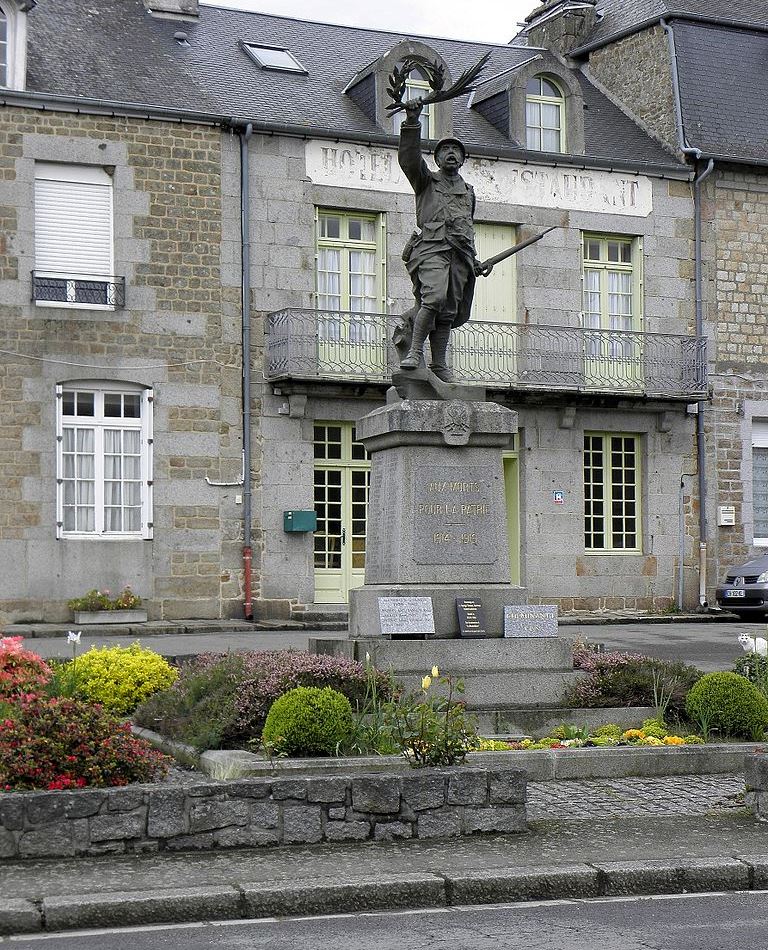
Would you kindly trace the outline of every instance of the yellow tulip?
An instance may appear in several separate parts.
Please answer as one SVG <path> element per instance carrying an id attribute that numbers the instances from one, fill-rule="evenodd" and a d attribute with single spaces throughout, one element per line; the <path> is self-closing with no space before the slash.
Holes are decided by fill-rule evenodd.
<path id="1" fill-rule="evenodd" d="M 433 678 L 437 678 L 439 675 L 439 670 L 437 666 L 433 666 L 431 672 L 431 674 Z"/>
<path id="2" fill-rule="evenodd" d="M 423 677 L 421 685 L 424 691 L 428 690 L 432 682 L 432 678 L 428 675 Z"/>

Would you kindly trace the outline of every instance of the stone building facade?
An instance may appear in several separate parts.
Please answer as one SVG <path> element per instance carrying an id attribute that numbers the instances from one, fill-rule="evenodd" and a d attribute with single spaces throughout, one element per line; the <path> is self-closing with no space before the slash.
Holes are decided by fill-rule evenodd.
<path id="1" fill-rule="evenodd" d="M 567 52 L 621 108 L 700 177 L 701 250 L 701 318 L 709 346 L 711 401 L 702 405 L 705 507 L 699 536 L 705 547 L 701 561 L 700 602 L 715 605 L 714 589 L 734 565 L 764 553 L 768 542 L 768 364 L 763 329 L 767 280 L 765 246 L 768 234 L 766 121 L 760 104 L 767 90 L 763 65 L 768 45 L 768 19 L 763 5 L 752 0 L 738 0 L 725 11 L 704 0 L 687 5 L 685 13 L 675 12 L 673 4 L 659 0 L 629 14 L 625 4 L 605 0 L 596 4 L 597 18 L 572 43 Z M 537 9 L 529 20 L 529 41 L 535 41 Z"/>
<path id="2" fill-rule="evenodd" d="M 687 408 L 706 394 L 702 348 L 694 328 L 691 170 L 603 93 L 610 77 L 592 79 L 557 53 L 520 44 L 494 47 L 316 24 L 168 0 L 149 11 L 141 0 L 106 0 L 100 12 L 115 28 L 104 32 L 77 0 L 58 0 L 28 8 L 29 65 L 26 87 L 5 95 L 0 113 L 1 336 L 0 501 L 0 618 L 63 620 L 66 600 L 92 588 L 134 586 L 154 619 L 299 616 L 318 606 L 341 606 L 363 577 L 368 461 L 354 437 L 355 421 L 384 402 L 393 361 L 388 324 L 413 301 L 400 253 L 414 226 L 413 194 L 397 168 L 395 128 L 382 111 L 382 85 L 392 64 L 417 49 L 440 61 L 453 77 L 488 50 L 492 60 L 473 96 L 433 108 L 424 138 L 454 130 L 472 155 L 463 172 L 477 191 L 478 254 L 483 257 L 552 225 L 556 230 L 497 270 L 478 292 L 472 322 L 453 345 L 454 373 L 468 381 L 485 380 L 491 398 L 518 411 L 520 432 L 504 454 L 509 542 L 515 577 L 532 599 L 570 609 L 663 608 L 674 602 L 682 565 L 685 602 L 696 600 L 696 419 Z M 57 277 L 41 237 L 56 225 L 57 166 L 69 169 L 61 180 L 107 189 L 112 213 L 113 271 Z M 66 67 L 67 47 L 42 57 L 62 18 L 91 37 L 89 79 Z M 250 469 L 243 484 L 243 286 L 250 309 Z M 243 501 L 252 491 L 251 601 L 245 600 Z M 115 48 L 117 35 L 133 37 L 130 50 Z M 237 36 L 236 56 L 220 43 Z M 250 234 L 241 231 L 241 201 Z M 547 119 L 557 112 L 557 137 Z"/>

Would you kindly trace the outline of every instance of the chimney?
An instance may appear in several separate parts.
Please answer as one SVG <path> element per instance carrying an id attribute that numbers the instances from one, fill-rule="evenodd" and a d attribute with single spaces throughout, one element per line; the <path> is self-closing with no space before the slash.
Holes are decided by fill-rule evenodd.
<path id="1" fill-rule="evenodd" d="M 530 46 L 544 48 L 558 53 L 563 56 L 567 56 L 571 50 L 582 44 L 591 31 L 596 21 L 596 0 L 543 0 L 542 4 L 527 17 L 525 31 Z"/>
<path id="2" fill-rule="evenodd" d="M 199 16 L 199 0 L 143 0 L 144 6 L 152 16 L 163 19 L 173 19 L 196 20 Z"/>

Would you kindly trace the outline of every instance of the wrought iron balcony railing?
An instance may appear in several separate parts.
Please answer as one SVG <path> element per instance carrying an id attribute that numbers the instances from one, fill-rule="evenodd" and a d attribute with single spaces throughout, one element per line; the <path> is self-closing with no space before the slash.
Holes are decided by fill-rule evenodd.
<path id="1" fill-rule="evenodd" d="M 125 278 L 118 276 L 101 276 L 32 271 L 32 301 L 42 303 L 89 306 L 118 309 L 125 305 Z"/>
<path id="2" fill-rule="evenodd" d="M 482 322 L 474 320 L 452 334 L 448 357 L 455 380 L 500 389 L 583 391 L 687 399 L 702 397 L 707 393 L 706 340 L 687 336 L 626 331 Z M 266 376 L 271 379 L 386 381 L 399 363 L 391 338 L 395 317 L 374 313 L 362 314 L 301 309 L 287 309 L 267 315 Z"/>

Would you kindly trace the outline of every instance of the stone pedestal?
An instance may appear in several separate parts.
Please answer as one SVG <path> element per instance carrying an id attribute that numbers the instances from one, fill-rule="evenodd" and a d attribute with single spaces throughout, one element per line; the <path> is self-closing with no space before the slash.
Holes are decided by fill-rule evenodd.
<path id="1" fill-rule="evenodd" d="M 485 609 L 489 637 L 503 635 L 503 606 L 525 602 L 525 590 L 510 583 L 502 452 L 517 429 L 517 413 L 491 402 L 405 400 L 374 411 L 359 421 L 356 434 L 371 455 L 372 471 L 367 535 L 365 586 L 350 593 L 350 637 L 382 637 L 379 613 L 379 597 L 430 597 L 433 605 L 436 638 L 459 637 L 456 597 L 480 599 Z"/>

